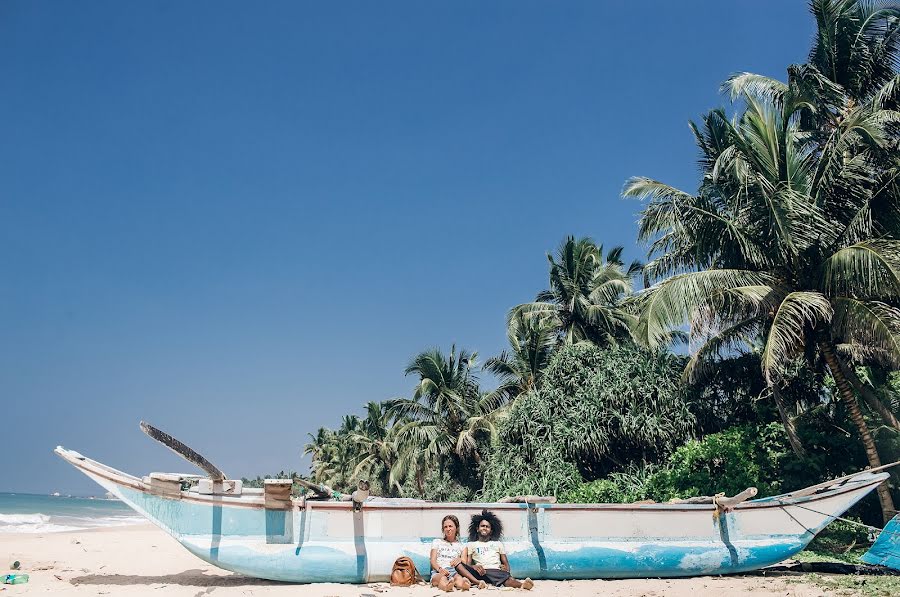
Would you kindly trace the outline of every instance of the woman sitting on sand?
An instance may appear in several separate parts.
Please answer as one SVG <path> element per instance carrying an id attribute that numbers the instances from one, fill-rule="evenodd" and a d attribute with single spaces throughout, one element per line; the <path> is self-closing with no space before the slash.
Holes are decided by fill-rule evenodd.
<path id="1" fill-rule="evenodd" d="M 470 539 L 465 552 L 464 562 L 457 569 L 461 575 L 465 577 L 482 589 L 489 583 L 495 586 L 504 586 L 529 590 L 533 588 L 533 582 L 529 577 L 520 582 L 511 576 L 509 564 L 503 545 L 500 540 L 502 533 L 502 525 L 496 514 L 484 509 L 481 514 L 473 515 L 469 528 Z"/>
<path id="2" fill-rule="evenodd" d="M 447 515 L 442 520 L 443 539 L 435 539 L 432 543 L 430 555 L 431 568 L 433 572 L 431 578 L 431 584 L 447 592 L 457 589 L 464 590 L 471 588 L 471 581 L 457 574 L 456 567 L 461 565 L 467 557 L 466 547 L 459 541 L 459 519 L 453 515 Z"/>

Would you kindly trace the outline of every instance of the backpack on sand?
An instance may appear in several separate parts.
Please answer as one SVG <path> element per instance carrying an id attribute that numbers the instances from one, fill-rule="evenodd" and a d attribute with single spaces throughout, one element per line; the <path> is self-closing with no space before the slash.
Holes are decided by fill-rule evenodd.
<path id="1" fill-rule="evenodd" d="M 408 556 L 401 556 L 395 560 L 390 577 L 390 584 L 393 586 L 411 586 L 417 583 L 420 577 L 413 561 Z"/>

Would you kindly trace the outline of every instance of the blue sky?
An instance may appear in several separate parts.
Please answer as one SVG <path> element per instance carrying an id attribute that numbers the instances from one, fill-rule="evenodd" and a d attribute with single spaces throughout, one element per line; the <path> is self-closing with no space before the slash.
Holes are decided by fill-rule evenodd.
<path id="1" fill-rule="evenodd" d="M 696 156 L 686 121 L 726 102 L 717 87 L 731 73 L 745 70 L 783 78 L 787 65 L 805 60 L 814 26 L 803 0 L 739 2 L 428 2 L 60 2 L 5 0 L 0 7 L 0 387 L 5 418 L 0 447 L 13 469 L 0 477 L 0 491 L 96 493 L 99 488 L 50 453 L 58 443 L 133 473 L 191 468 L 139 433 L 142 418 L 187 441 L 233 477 L 307 466 L 299 457 L 309 431 L 338 424 L 342 413 L 360 412 L 364 402 L 408 394 L 413 383 L 402 371 L 417 350 L 455 343 L 489 357 L 505 347 L 505 312 L 546 286 L 546 256 L 567 234 L 590 236 L 608 246 L 625 245 L 627 258 L 644 257 L 635 240 L 637 203 L 619 198 L 626 178 L 645 174 L 692 190 Z"/>

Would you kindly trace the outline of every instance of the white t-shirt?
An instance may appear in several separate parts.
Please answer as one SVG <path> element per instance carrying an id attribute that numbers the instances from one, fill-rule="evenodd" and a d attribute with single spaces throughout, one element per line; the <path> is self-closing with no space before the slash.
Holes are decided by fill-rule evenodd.
<path id="1" fill-rule="evenodd" d="M 470 541 L 467 545 L 470 552 L 473 564 L 482 566 L 486 569 L 499 569 L 501 565 L 500 554 L 506 554 L 503 545 L 500 541 L 491 540 L 489 541 Z"/>
<path id="2" fill-rule="evenodd" d="M 431 548 L 436 551 L 436 560 L 439 567 L 448 569 L 452 569 L 451 561 L 455 559 L 460 558 L 464 547 L 462 543 L 458 541 L 451 543 L 442 538 L 438 538 L 433 540 Z"/>

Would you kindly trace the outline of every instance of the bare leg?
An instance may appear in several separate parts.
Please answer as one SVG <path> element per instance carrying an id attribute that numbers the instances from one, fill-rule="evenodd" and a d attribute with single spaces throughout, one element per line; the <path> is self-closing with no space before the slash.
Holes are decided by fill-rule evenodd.
<path id="1" fill-rule="evenodd" d="M 461 576 L 470 581 L 470 584 L 478 585 L 480 589 L 481 588 L 479 584 L 479 580 L 475 577 L 465 564 L 460 564 L 456 566 L 457 573 Z"/>
<path id="2" fill-rule="evenodd" d="M 512 577 L 509 577 L 504 583 L 504 585 L 509 587 L 516 588 L 522 588 L 526 590 L 531 590 L 534 585 L 533 581 L 529 578 L 527 578 L 523 581 L 519 581 Z"/>
<path id="3" fill-rule="evenodd" d="M 431 584 L 436 587 L 445 592 L 449 592 L 454 590 L 453 583 L 449 578 L 443 575 L 438 575 L 433 578 Z"/>

